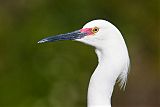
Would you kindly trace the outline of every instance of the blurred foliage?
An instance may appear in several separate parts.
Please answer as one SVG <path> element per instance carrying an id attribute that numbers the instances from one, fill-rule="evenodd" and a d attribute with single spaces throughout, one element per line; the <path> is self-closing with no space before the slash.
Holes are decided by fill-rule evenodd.
<path id="1" fill-rule="evenodd" d="M 119 90 L 117 85 L 113 95 L 113 107 L 155 107 L 160 105 L 160 44 L 159 46 L 160 38 L 160 2 L 157 0 L 112 0 L 0 0 L 0 107 L 86 107 L 86 96 L 89 79 L 97 64 L 97 59 L 93 48 L 77 42 L 69 41 L 44 44 L 37 44 L 38 40 L 49 35 L 53 35 L 67 32 L 79 29 L 87 22 L 94 19 L 105 19 L 111 22 L 118 27 L 124 36 L 129 49 L 131 60 L 131 71 L 129 77 L 127 88 L 125 92 Z"/>

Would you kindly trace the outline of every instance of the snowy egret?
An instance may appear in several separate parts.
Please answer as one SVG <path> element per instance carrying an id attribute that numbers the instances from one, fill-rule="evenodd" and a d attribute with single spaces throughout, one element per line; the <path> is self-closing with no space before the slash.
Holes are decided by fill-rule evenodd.
<path id="1" fill-rule="evenodd" d="M 127 48 L 124 40 L 120 32 L 114 25 L 109 22 L 105 20 L 93 20 L 85 25 L 82 29 L 74 31 L 70 33 L 62 34 L 56 36 L 52 36 L 42 39 L 37 43 L 52 42 L 60 40 L 76 40 L 95 47 L 95 51 L 98 57 L 98 61 L 99 63 L 97 67 L 92 75 L 89 83 L 87 103 L 88 107 L 111 107 L 111 98 L 115 83 L 116 83 L 117 79 L 121 88 L 123 87 L 124 88 L 126 84 L 129 65 L 130 61 Z"/>

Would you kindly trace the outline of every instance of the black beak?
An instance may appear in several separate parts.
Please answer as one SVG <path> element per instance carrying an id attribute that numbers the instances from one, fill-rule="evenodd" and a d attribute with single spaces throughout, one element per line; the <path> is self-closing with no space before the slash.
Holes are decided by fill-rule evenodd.
<path id="1" fill-rule="evenodd" d="M 61 40 L 71 40 L 80 39 L 87 35 L 88 34 L 80 31 L 81 30 L 77 30 L 69 33 L 63 34 L 62 34 L 54 36 L 51 36 L 43 39 L 37 42 L 40 43 L 49 42 L 53 42 Z"/>

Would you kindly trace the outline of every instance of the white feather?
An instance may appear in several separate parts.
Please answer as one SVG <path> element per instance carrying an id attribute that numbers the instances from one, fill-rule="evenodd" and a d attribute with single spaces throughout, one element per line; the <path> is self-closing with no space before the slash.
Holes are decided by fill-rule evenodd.
<path id="1" fill-rule="evenodd" d="M 103 20 L 95 20 L 86 24 L 83 28 L 91 28 L 98 27 L 99 31 L 93 35 L 84 37 L 85 38 L 78 39 L 76 40 L 87 44 L 88 44 L 95 47 L 98 58 L 99 63 L 96 69 L 92 75 L 90 81 L 88 91 L 88 107 L 111 107 L 111 98 L 115 83 L 118 80 L 120 88 L 125 88 L 127 80 L 128 71 L 130 63 L 128 52 L 125 42 L 119 30 L 112 24 L 107 21 Z"/>

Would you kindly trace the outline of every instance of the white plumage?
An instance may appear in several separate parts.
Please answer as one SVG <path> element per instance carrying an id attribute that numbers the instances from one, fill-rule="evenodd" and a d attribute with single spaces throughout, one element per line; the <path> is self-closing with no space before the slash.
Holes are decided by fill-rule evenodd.
<path id="1" fill-rule="evenodd" d="M 103 20 L 94 20 L 84 25 L 84 27 L 80 30 L 69 33 L 56 36 L 49 37 L 41 40 L 39 43 L 56 41 L 59 40 L 76 40 L 95 47 L 95 50 L 98 57 L 98 65 L 91 77 L 89 84 L 88 90 L 88 94 L 87 103 L 88 107 L 111 107 L 111 98 L 115 83 L 116 83 L 117 79 L 121 88 L 126 86 L 127 77 L 128 73 L 128 70 L 130 62 L 127 48 L 124 40 L 119 30 L 112 24 L 107 21 Z"/>
<path id="2" fill-rule="evenodd" d="M 96 48 L 96 53 L 98 57 L 98 61 L 99 63 L 90 80 L 88 91 L 88 107 L 110 107 L 111 105 L 111 97 L 113 90 L 115 84 L 117 79 L 120 83 L 120 87 L 122 88 L 123 87 L 125 88 L 130 60 L 129 59 L 128 51 L 124 40 L 119 30 L 113 25 L 107 21 L 103 20 L 95 20 L 86 24 L 83 28 L 91 28 L 95 27 L 95 26 L 99 28 L 99 31 L 93 36 L 85 36 L 84 38 L 80 39 L 77 40 L 93 46 Z"/>

